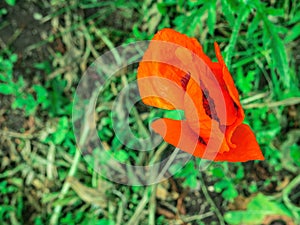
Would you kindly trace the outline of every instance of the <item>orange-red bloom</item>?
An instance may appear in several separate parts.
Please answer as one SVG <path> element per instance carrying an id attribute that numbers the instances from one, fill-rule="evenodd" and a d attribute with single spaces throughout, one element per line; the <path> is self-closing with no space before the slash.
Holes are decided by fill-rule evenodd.
<path id="1" fill-rule="evenodd" d="M 143 57 L 138 69 L 138 83 L 139 89 L 143 102 L 148 105 L 168 110 L 177 109 L 184 110 L 186 120 L 181 121 L 164 118 L 156 120 L 151 124 L 154 131 L 161 135 L 165 141 L 195 156 L 216 161 L 244 162 L 250 160 L 263 160 L 264 158 L 257 142 L 255 136 L 248 125 L 242 123 L 244 119 L 244 113 L 239 100 L 239 95 L 231 76 L 225 64 L 220 51 L 219 47 L 215 42 L 215 49 L 218 62 L 213 62 L 205 55 L 199 42 L 195 38 L 190 38 L 171 29 L 163 29 L 155 35 Z"/>

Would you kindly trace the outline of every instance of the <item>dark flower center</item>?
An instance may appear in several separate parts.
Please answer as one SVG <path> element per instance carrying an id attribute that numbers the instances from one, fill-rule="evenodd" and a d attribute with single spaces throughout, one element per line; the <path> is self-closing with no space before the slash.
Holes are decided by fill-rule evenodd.
<path id="1" fill-rule="evenodd" d="M 207 144 L 202 137 L 199 136 L 198 139 L 199 142 L 204 145 L 208 145 Z"/>
<path id="2" fill-rule="evenodd" d="M 215 107 L 214 100 L 209 96 L 209 92 L 202 86 L 202 95 L 203 93 L 202 103 L 205 110 L 205 113 L 212 119 L 214 119 L 219 122 L 219 117 L 218 119 L 217 113 L 215 109 Z"/>
<path id="3" fill-rule="evenodd" d="M 185 92 L 186 90 L 186 88 L 189 81 L 191 77 L 190 73 L 189 72 L 186 74 L 185 75 L 183 78 L 181 78 L 180 82 L 181 80 L 181 85 Z"/>

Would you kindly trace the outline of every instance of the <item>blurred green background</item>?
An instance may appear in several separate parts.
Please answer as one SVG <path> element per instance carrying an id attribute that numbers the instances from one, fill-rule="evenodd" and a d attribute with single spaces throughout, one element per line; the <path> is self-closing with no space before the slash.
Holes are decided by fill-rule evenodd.
<path id="1" fill-rule="evenodd" d="M 251 224 L 281 225 L 300 224 L 300 52 L 300 2 L 289 0 L 273 1 L 245 0 L 179 1 L 171 0 L 151 1 L 41 0 L 1 0 L 0 5 L 0 215 L 0 225 L 32 224 L 37 225 L 51 224 L 140 225 L 190 224 L 188 225 Z M 218 42 L 240 94 L 246 117 L 246 122 L 253 128 L 266 160 L 241 163 L 212 163 L 205 172 L 200 173 L 197 166 L 200 159 L 193 159 L 173 177 L 158 184 L 146 187 L 132 187 L 114 183 L 100 176 L 84 161 L 76 147 L 71 121 L 72 107 L 75 90 L 82 75 L 89 65 L 104 52 L 125 43 L 151 39 L 155 32 L 165 27 L 169 27 L 198 39 L 207 55 L 215 59 L 213 43 Z M 128 149 L 120 143 L 113 133 L 109 107 L 125 84 L 136 79 L 136 66 L 131 72 L 121 71 L 119 76 L 113 78 L 98 100 L 96 108 L 99 135 L 112 155 L 121 162 L 143 164 L 149 163 L 151 158 Z M 146 137 L 149 121 L 157 115 L 173 116 L 138 103 L 130 114 L 132 129 L 138 137 Z M 162 143 L 159 150 L 165 152 L 172 150 L 171 146 Z"/>

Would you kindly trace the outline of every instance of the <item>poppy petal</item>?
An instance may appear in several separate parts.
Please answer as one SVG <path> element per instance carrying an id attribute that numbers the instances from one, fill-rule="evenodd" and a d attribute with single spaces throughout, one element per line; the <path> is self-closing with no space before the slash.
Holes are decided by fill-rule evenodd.
<path id="1" fill-rule="evenodd" d="M 201 141 L 189 127 L 186 121 L 181 121 L 169 119 L 163 118 L 165 119 L 159 119 L 153 122 L 151 126 L 154 131 L 159 134 L 163 137 L 165 141 L 196 157 L 200 157 L 206 159 L 216 161 L 241 162 L 252 160 L 264 160 L 264 157 L 261 151 L 257 142 L 254 134 L 248 125 L 243 124 L 238 127 L 234 133 L 233 138 L 234 143 L 236 143 L 237 147 L 227 152 L 221 153 L 217 153 L 213 151 L 210 152 L 207 148 L 206 144 Z"/>
<path id="2" fill-rule="evenodd" d="M 233 100 L 237 106 L 237 107 L 241 108 L 241 105 L 239 99 L 239 95 L 233 80 L 231 75 L 230 74 L 222 56 L 221 53 L 219 45 L 215 42 L 214 44 L 216 56 L 220 65 L 222 66 L 223 77 L 222 77 L 224 81 L 230 95 Z"/>
<path id="3" fill-rule="evenodd" d="M 236 146 L 236 148 L 230 149 L 230 151 L 222 153 L 219 153 L 215 159 L 215 161 L 219 161 L 240 162 L 245 162 L 251 160 L 264 160 L 264 157 L 258 144 L 255 136 L 253 132 L 249 126 L 245 124 L 242 124 L 237 127 L 232 136 L 232 141 Z"/>
<path id="4" fill-rule="evenodd" d="M 173 83 L 185 91 L 186 86 L 190 78 L 190 74 L 186 71 L 184 71 L 184 68 L 188 68 L 188 65 L 192 63 L 187 60 L 191 60 L 191 53 L 185 48 L 187 48 L 193 52 L 202 52 L 201 46 L 197 43 L 196 39 L 193 40 L 182 34 L 171 29 L 164 29 L 155 34 L 139 65 L 137 76 L 139 89 L 142 99 L 145 104 L 165 109 L 183 109 L 183 97 L 184 93 L 180 92 L 178 88 L 170 84 Z M 151 81 L 140 82 L 140 78 L 150 78 L 155 77 L 165 78 L 167 80 L 163 82 L 156 80 L 149 80 Z M 169 98 L 166 98 L 167 94 Z M 184 49 L 186 50 L 179 50 Z"/>
<path id="5" fill-rule="evenodd" d="M 202 56 L 206 57 L 208 61 L 209 60 L 210 60 L 203 52 L 202 47 L 199 42 L 195 38 L 191 38 L 184 34 L 182 34 L 174 30 L 169 28 L 166 28 L 161 30 L 155 34 L 152 40 L 158 40 L 163 41 L 170 42 L 188 49 L 195 54 L 202 58 Z"/>
<path id="6" fill-rule="evenodd" d="M 216 56 L 218 60 L 218 62 L 222 71 L 222 78 L 225 85 L 228 93 L 234 103 L 234 107 L 236 110 L 235 117 L 235 121 L 229 126 L 227 126 L 226 133 L 226 137 L 228 144 L 231 148 L 235 148 L 237 146 L 231 141 L 233 134 L 239 125 L 241 125 L 244 119 L 244 112 L 239 99 L 239 95 L 231 75 L 227 67 L 221 54 L 220 48 L 218 44 L 215 42 L 214 44 Z"/>
<path id="7" fill-rule="evenodd" d="M 210 146 L 215 146 L 215 148 L 210 150 L 215 152 L 218 151 L 222 152 L 229 151 L 229 147 L 226 141 L 224 133 L 219 126 L 219 122 L 215 119 L 213 119 L 215 113 L 213 112 L 215 103 L 206 101 L 205 96 L 200 86 L 192 79 L 187 86 L 186 94 L 184 98 L 184 108 L 186 119 L 188 124 L 195 134 L 202 138 L 206 143 L 210 138 L 214 143 Z M 214 99 L 210 101 L 216 101 Z"/>
<path id="8" fill-rule="evenodd" d="M 242 162 L 256 159 L 263 160 L 264 158 L 254 135 L 249 126 L 242 124 L 244 117 L 244 112 L 241 105 L 238 92 L 233 80 L 223 59 L 218 44 L 215 42 L 215 51 L 218 62 L 213 62 L 204 53 L 200 44 L 196 39 L 167 28 L 158 32 L 150 43 L 139 66 L 137 75 L 140 94 L 144 103 L 153 106 L 164 109 L 181 109 L 185 111 L 186 121 L 179 121 L 168 119 L 160 119 L 152 123 L 153 129 L 163 137 L 165 141 L 197 157 L 218 161 Z"/>
<path id="9" fill-rule="evenodd" d="M 137 76 L 139 89 L 142 99 L 145 104 L 165 109 L 183 109 L 183 98 L 184 92 L 176 93 L 175 89 L 169 85 L 162 84 L 154 81 L 139 83 L 140 78 L 159 77 L 164 78 L 175 83 L 179 87 L 181 87 L 184 91 L 186 87 L 191 75 L 189 71 L 192 64 L 193 54 L 197 54 L 203 60 L 210 61 L 210 59 L 203 53 L 202 48 L 198 41 L 185 35 L 168 28 L 166 28 L 155 34 L 139 65 Z M 168 101 L 165 100 L 166 93 L 169 93 Z M 192 78 L 197 79 L 196 74 L 192 73 Z"/>
<path id="10" fill-rule="evenodd" d="M 220 143 L 220 138 L 215 135 L 211 137 L 209 147 L 208 149 L 207 143 L 202 139 L 198 136 L 190 129 L 189 124 L 185 121 L 181 121 L 164 118 L 160 119 L 154 121 L 151 125 L 153 130 L 161 136 L 162 136 L 165 141 L 196 157 L 204 158 L 205 159 L 214 160 L 218 153 L 218 149 L 222 148 L 222 144 L 225 142 Z"/>
<path id="11" fill-rule="evenodd" d="M 166 78 L 153 76 L 148 76 L 150 77 L 141 78 L 137 81 L 141 98 L 144 103 L 148 105 L 164 109 L 172 110 L 173 109 L 183 109 L 183 97 L 185 93 L 183 89 L 174 82 Z M 146 67 L 142 68 L 143 69 Z"/>
<path id="12" fill-rule="evenodd" d="M 172 120 L 173 119 L 162 118 L 164 119 L 159 119 L 154 121 L 151 125 L 153 130 L 161 136 L 162 136 L 165 141 L 182 150 L 192 155 L 200 157 L 202 156 L 204 151 L 205 151 L 206 146 L 202 143 L 201 142 L 198 137 L 190 128 L 186 121 Z"/>

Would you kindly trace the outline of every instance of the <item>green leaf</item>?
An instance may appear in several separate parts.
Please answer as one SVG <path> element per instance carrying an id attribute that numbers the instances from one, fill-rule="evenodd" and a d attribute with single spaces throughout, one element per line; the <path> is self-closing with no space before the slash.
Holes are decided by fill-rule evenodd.
<path id="1" fill-rule="evenodd" d="M 15 84 L 14 86 L 16 87 L 14 88 L 18 90 L 15 92 L 22 93 L 23 93 L 22 89 L 25 85 L 25 82 L 23 77 L 21 76 L 19 76 L 18 80 Z"/>
<path id="2" fill-rule="evenodd" d="M 54 144 L 61 144 L 64 140 L 69 130 L 69 125 L 68 118 L 66 117 L 61 117 L 58 122 L 56 131 L 53 134 L 53 140 Z"/>
<path id="3" fill-rule="evenodd" d="M 214 35 L 214 30 L 216 22 L 216 0 L 212 1 L 207 1 L 209 2 L 208 9 L 208 14 L 207 23 L 210 35 Z"/>
<path id="4" fill-rule="evenodd" d="M 227 187 L 222 193 L 223 198 L 227 200 L 231 200 L 230 201 L 237 197 L 238 196 L 238 192 L 237 191 L 231 182 Z"/>
<path id="5" fill-rule="evenodd" d="M 257 192 L 257 188 L 258 190 L 256 183 L 251 183 L 248 189 L 251 193 L 253 193 Z"/>
<path id="6" fill-rule="evenodd" d="M 220 167 L 215 167 L 217 168 L 213 168 L 212 172 L 213 176 L 219 178 L 223 178 L 225 175 L 223 169 Z"/>
<path id="7" fill-rule="evenodd" d="M 238 7 L 242 7 L 244 3 L 243 1 L 237 0 L 226 0 L 227 4 L 230 6 L 231 10 L 237 12 L 240 8 Z"/>
<path id="8" fill-rule="evenodd" d="M 243 72 L 242 67 L 238 67 L 237 72 L 237 76 L 236 83 L 238 87 L 242 92 L 246 94 L 250 92 L 252 90 L 253 86 L 253 81 L 255 80 L 256 76 L 256 71 L 253 71 L 249 70 L 247 75 L 245 77 L 244 74 L 244 70 Z"/>
<path id="9" fill-rule="evenodd" d="M 285 87 L 285 88 L 289 89 L 290 87 L 290 79 L 288 65 L 286 52 L 283 43 L 277 35 L 276 36 L 273 34 L 274 35 L 271 40 L 272 56 L 272 58 L 278 71 L 280 75 L 281 80 Z"/>
<path id="10" fill-rule="evenodd" d="M 296 144 L 295 143 L 292 147 L 291 145 L 290 152 L 291 157 L 296 165 L 300 167 L 300 146 L 299 146 Z"/>
<path id="11" fill-rule="evenodd" d="M 233 24 L 234 23 L 234 19 L 233 12 L 230 7 L 227 1 L 228 0 L 221 0 L 222 12 L 224 15 L 226 19 L 229 24 Z"/>
<path id="12" fill-rule="evenodd" d="M 5 0 L 8 5 L 13 6 L 15 5 L 16 1 L 17 0 Z"/>
<path id="13" fill-rule="evenodd" d="M 29 115 L 33 114 L 36 109 L 36 108 L 38 104 L 35 100 L 33 96 L 30 94 L 26 94 L 24 98 L 24 99 L 26 102 L 25 107 L 25 111 L 26 115 Z"/>
<path id="14" fill-rule="evenodd" d="M 3 8 L 0 8 L 0 17 L 7 14 L 7 9 Z"/>
<path id="15" fill-rule="evenodd" d="M 7 75 L 3 73 L 0 73 L 0 81 L 6 82 L 10 79 L 7 79 Z"/>
<path id="16" fill-rule="evenodd" d="M 224 179 L 219 181 L 214 184 L 215 191 L 218 193 L 221 193 L 222 191 L 222 197 L 227 200 L 231 201 L 232 200 L 238 196 L 238 193 L 235 188 L 233 184 L 230 180 L 226 180 Z"/>
<path id="17" fill-rule="evenodd" d="M 201 31 L 202 27 L 202 26 L 199 22 L 206 11 L 208 9 L 205 7 L 201 7 L 197 10 L 193 10 L 190 15 L 181 15 L 177 16 L 174 20 L 174 24 L 176 25 L 178 31 L 186 34 L 187 35 L 193 35 L 195 30 L 198 27 Z"/>
<path id="18" fill-rule="evenodd" d="M 17 61 L 18 57 L 17 54 L 11 54 L 9 58 L 12 63 L 18 62 Z"/>
<path id="19" fill-rule="evenodd" d="M 288 25 L 290 25 L 296 23 L 300 21 L 300 11 L 298 10 L 292 18 L 288 21 Z"/>
<path id="20" fill-rule="evenodd" d="M 123 144 L 119 139 L 119 138 L 115 136 L 112 141 L 111 148 L 113 150 L 119 150 Z"/>
<path id="21" fill-rule="evenodd" d="M 27 93 L 23 93 L 17 96 L 16 96 L 15 100 L 12 105 L 12 108 L 15 109 L 17 108 L 24 109 L 27 116 L 33 114 L 35 111 L 38 104 L 35 100 L 32 94 Z"/>
<path id="22" fill-rule="evenodd" d="M 45 71 L 46 74 L 51 73 L 51 65 L 49 61 L 45 61 L 37 63 L 36 63 L 32 66 L 34 66 L 34 68 Z"/>
<path id="23" fill-rule="evenodd" d="M 9 212 L 13 212 L 15 211 L 15 207 L 7 205 L 1 205 L 0 210 L 0 218 L 4 218 L 4 215 Z"/>
<path id="24" fill-rule="evenodd" d="M 128 151 L 122 150 L 118 150 L 114 153 L 114 157 L 119 161 L 123 163 L 127 161 L 129 157 L 128 153 L 126 152 Z"/>
<path id="25" fill-rule="evenodd" d="M 285 43 L 288 43 L 293 41 L 299 37 L 300 35 L 300 23 L 297 24 L 291 28 L 284 40 Z"/>
<path id="26" fill-rule="evenodd" d="M 277 33 L 279 34 L 286 35 L 290 29 L 284 26 L 276 24 L 274 27 Z M 281 38 L 280 40 L 282 41 Z"/>
<path id="27" fill-rule="evenodd" d="M 37 102 L 40 103 L 44 103 L 42 102 L 47 101 L 48 93 L 47 91 L 43 86 L 39 85 L 34 85 L 33 88 L 35 91 L 37 95 Z"/>
<path id="28" fill-rule="evenodd" d="M 253 38 L 252 36 L 255 31 L 257 31 L 258 26 L 261 20 L 260 14 L 256 14 L 252 21 L 251 22 L 248 27 L 247 33 L 247 37 L 248 39 L 252 39 Z"/>
<path id="29" fill-rule="evenodd" d="M 238 179 L 242 179 L 244 176 L 244 167 L 243 166 L 239 166 L 238 170 L 237 171 L 236 178 Z"/>
<path id="30" fill-rule="evenodd" d="M 165 3 L 157 3 L 157 5 L 156 5 L 158 10 L 160 14 L 165 15 L 167 14 L 167 10 L 166 5 Z"/>
<path id="31" fill-rule="evenodd" d="M 289 89 L 290 87 L 290 78 L 288 64 L 287 60 L 287 56 L 283 42 L 278 35 L 278 31 L 274 24 L 270 22 L 265 12 L 265 7 L 261 8 L 263 7 L 256 6 L 256 8 L 262 19 L 264 24 L 263 35 L 263 42 L 266 49 L 267 49 L 269 45 L 272 50 L 272 56 L 273 68 L 276 68 L 280 76 L 280 80 L 284 86 L 285 88 Z M 273 75 L 273 82 L 275 82 L 275 78 Z"/>
<path id="32" fill-rule="evenodd" d="M 229 212 L 226 212 L 224 216 L 225 221 L 231 225 L 249 224 L 254 225 L 259 225 L 263 219 L 264 218 L 264 214 L 262 212 L 258 211 L 252 211 L 254 212 L 248 211 L 233 211 Z"/>
<path id="33" fill-rule="evenodd" d="M 234 50 L 238 38 L 238 34 L 241 26 L 244 20 L 246 20 L 249 15 L 250 11 L 246 6 L 241 6 L 238 11 L 238 16 L 234 23 L 232 33 L 230 38 L 229 43 L 226 49 L 225 63 L 230 71 L 231 64 L 231 60 Z"/>
<path id="34" fill-rule="evenodd" d="M 272 214 L 285 215 L 290 217 L 292 216 L 290 212 L 283 204 L 278 202 L 272 201 L 266 196 L 260 193 L 257 196 L 250 201 L 247 207 L 247 209 L 251 210 L 262 211 L 267 215 L 268 214 Z"/>
<path id="35" fill-rule="evenodd" d="M 175 120 L 183 120 L 184 118 L 184 111 L 182 110 L 169 110 L 165 112 L 164 117 L 167 118 Z"/>
<path id="36" fill-rule="evenodd" d="M 221 191 L 226 188 L 227 188 L 230 183 L 228 180 L 221 180 L 219 181 L 214 184 L 214 188 L 217 193 L 223 192 Z"/>
<path id="37" fill-rule="evenodd" d="M 182 167 L 182 163 L 174 164 L 170 167 L 170 171 L 172 174 L 176 173 L 175 176 L 177 178 L 185 178 L 185 180 L 183 184 L 186 187 L 195 188 L 197 185 L 197 178 L 198 170 L 195 169 L 195 162 L 193 161 L 189 161 Z"/>
<path id="38" fill-rule="evenodd" d="M 182 177 L 186 177 L 195 172 L 195 166 L 193 161 L 189 161 L 182 169 L 180 172 L 180 176 Z"/>
<path id="39" fill-rule="evenodd" d="M 95 225 L 114 225 L 115 223 L 113 221 L 106 219 L 102 219 L 98 221 Z"/>
<path id="40" fill-rule="evenodd" d="M 247 206 L 247 211 L 236 211 L 226 212 L 224 216 L 226 222 L 233 225 L 246 224 L 256 225 L 261 224 L 263 220 L 266 215 L 273 215 L 271 214 L 284 215 L 290 217 L 291 217 L 291 214 L 287 208 L 281 203 L 269 200 L 269 198 L 260 193 L 250 201 Z"/>
<path id="41" fill-rule="evenodd" d="M 15 92 L 15 91 L 14 87 L 9 84 L 0 83 L 0 94 L 8 95 L 16 93 Z"/>
<path id="42" fill-rule="evenodd" d="M 183 185 L 184 187 L 188 187 L 192 188 L 192 189 L 197 187 L 197 177 L 195 175 L 191 175 L 187 177 L 186 178 L 184 182 L 183 181 Z"/>
<path id="43" fill-rule="evenodd" d="M 267 9 L 266 7 L 265 13 L 269 15 L 276 16 L 284 16 L 284 9 L 280 8 L 281 9 L 277 9 L 272 7 L 268 7 Z"/>

